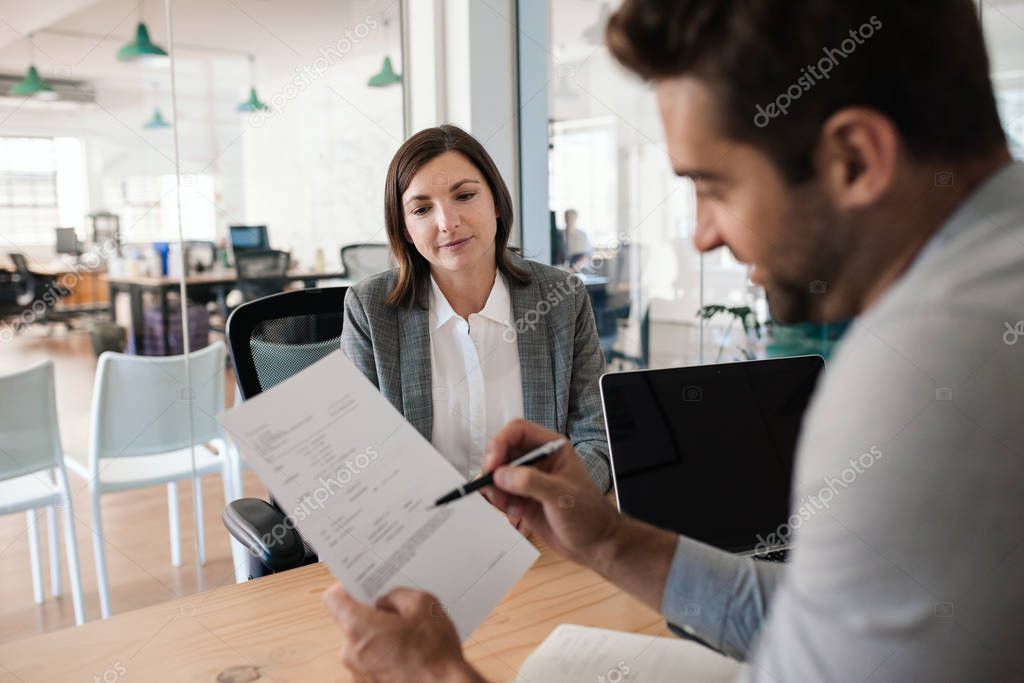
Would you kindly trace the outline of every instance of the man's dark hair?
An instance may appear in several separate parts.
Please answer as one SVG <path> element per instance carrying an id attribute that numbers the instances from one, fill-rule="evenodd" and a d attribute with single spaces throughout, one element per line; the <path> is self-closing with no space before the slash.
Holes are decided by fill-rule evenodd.
<path id="1" fill-rule="evenodd" d="M 691 74 L 714 91 L 723 134 L 763 149 L 792 184 L 813 177 L 812 158 L 825 120 L 844 107 L 861 106 L 876 110 L 892 121 L 911 155 L 920 162 L 960 162 L 986 156 L 1006 144 L 989 76 L 989 64 L 975 4 L 970 0 L 626 0 L 609 21 L 606 39 L 612 54 L 625 66 L 649 81 Z"/>

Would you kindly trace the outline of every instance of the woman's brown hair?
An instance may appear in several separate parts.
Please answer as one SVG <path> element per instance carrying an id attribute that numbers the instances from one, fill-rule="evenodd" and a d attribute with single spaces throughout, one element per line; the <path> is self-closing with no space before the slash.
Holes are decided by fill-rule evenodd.
<path id="1" fill-rule="evenodd" d="M 530 282 L 529 273 L 512 262 L 508 245 L 513 219 L 513 208 L 510 193 L 491 157 L 480 143 L 467 132 L 452 124 L 422 130 L 408 139 L 396 153 L 390 164 L 387 174 L 385 193 L 385 221 L 391 252 L 399 267 L 398 280 L 386 300 L 387 305 L 411 308 L 416 305 L 425 305 L 425 294 L 428 288 L 429 263 L 407 239 L 402 197 L 417 172 L 433 159 L 448 151 L 459 152 L 469 160 L 485 178 L 494 199 L 497 218 L 495 241 L 495 257 L 498 270 L 511 284 L 524 285 Z"/>

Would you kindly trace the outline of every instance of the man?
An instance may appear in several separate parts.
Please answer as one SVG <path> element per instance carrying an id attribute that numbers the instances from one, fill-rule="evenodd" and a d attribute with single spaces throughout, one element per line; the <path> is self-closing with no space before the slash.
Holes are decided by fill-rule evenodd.
<path id="1" fill-rule="evenodd" d="M 578 212 L 574 209 L 569 209 L 564 213 L 565 225 L 565 232 L 567 247 L 567 260 L 571 269 L 578 272 L 590 267 L 591 263 L 592 249 L 589 239 L 586 233 L 577 226 Z"/>
<path id="2" fill-rule="evenodd" d="M 1024 678 L 1024 414 L 1024 341 L 1014 333 L 1024 312 L 1024 165 L 1012 163 L 996 111 L 980 27 L 971 0 L 810 0 L 798 4 L 785 0 L 627 0 L 608 24 L 608 46 L 623 64 L 654 83 L 672 163 L 678 173 L 696 181 L 698 205 L 697 247 L 704 251 L 727 245 L 766 289 L 773 317 L 783 322 L 856 318 L 804 418 L 793 491 L 794 552 L 787 567 L 742 559 L 620 516 L 585 487 L 585 471 L 568 449 L 539 468 L 498 468 L 489 498 L 515 522 L 575 561 L 587 565 L 652 607 L 689 635 L 750 664 L 745 677 L 757 681 L 1004 681 Z M 429 616 L 430 597 L 402 590 L 373 608 L 356 603 L 335 586 L 325 598 L 349 639 L 343 655 L 349 667 L 391 680 L 482 681 L 465 662 L 449 624 Z M 535 426 L 516 422 L 494 437 L 489 463 L 497 465 L 552 436 Z M 575 508 L 557 506 L 563 495 L 575 496 Z"/>

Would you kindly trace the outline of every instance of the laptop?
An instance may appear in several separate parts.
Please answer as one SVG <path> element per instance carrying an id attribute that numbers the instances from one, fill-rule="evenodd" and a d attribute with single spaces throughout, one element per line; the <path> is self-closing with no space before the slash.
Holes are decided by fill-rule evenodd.
<path id="1" fill-rule="evenodd" d="M 803 416 L 825 363 L 821 356 L 801 356 L 776 359 L 605 374 L 599 379 L 610 454 L 615 498 L 621 512 L 733 553 L 784 559 L 778 551 L 789 548 L 777 531 L 788 520 L 795 450 Z"/>

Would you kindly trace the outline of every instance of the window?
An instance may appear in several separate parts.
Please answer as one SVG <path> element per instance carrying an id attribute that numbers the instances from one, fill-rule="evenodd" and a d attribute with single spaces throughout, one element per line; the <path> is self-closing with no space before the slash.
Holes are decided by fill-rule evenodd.
<path id="1" fill-rule="evenodd" d="M 178 239 L 178 231 L 176 210 L 177 200 L 175 189 L 176 179 L 174 175 L 157 175 L 153 176 L 131 176 L 107 179 L 105 186 L 105 201 L 110 211 L 120 216 L 122 240 L 127 243 L 136 243 L 152 241 L 170 241 Z M 183 174 L 181 191 L 182 227 L 185 239 L 215 240 L 216 236 L 217 209 L 214 200 L 214 178 L 209 175 Z"/>
<path id="2" fill-rule="evenodd" d="M 60 214 L 58 201 L 57 158 L 56 147 L 52 138 L 30 138 L 0 137 L 0 224 L 3 238 L 16 244 L 52 242 L 55 238 L 54 228 L 59 225 Z"/>

